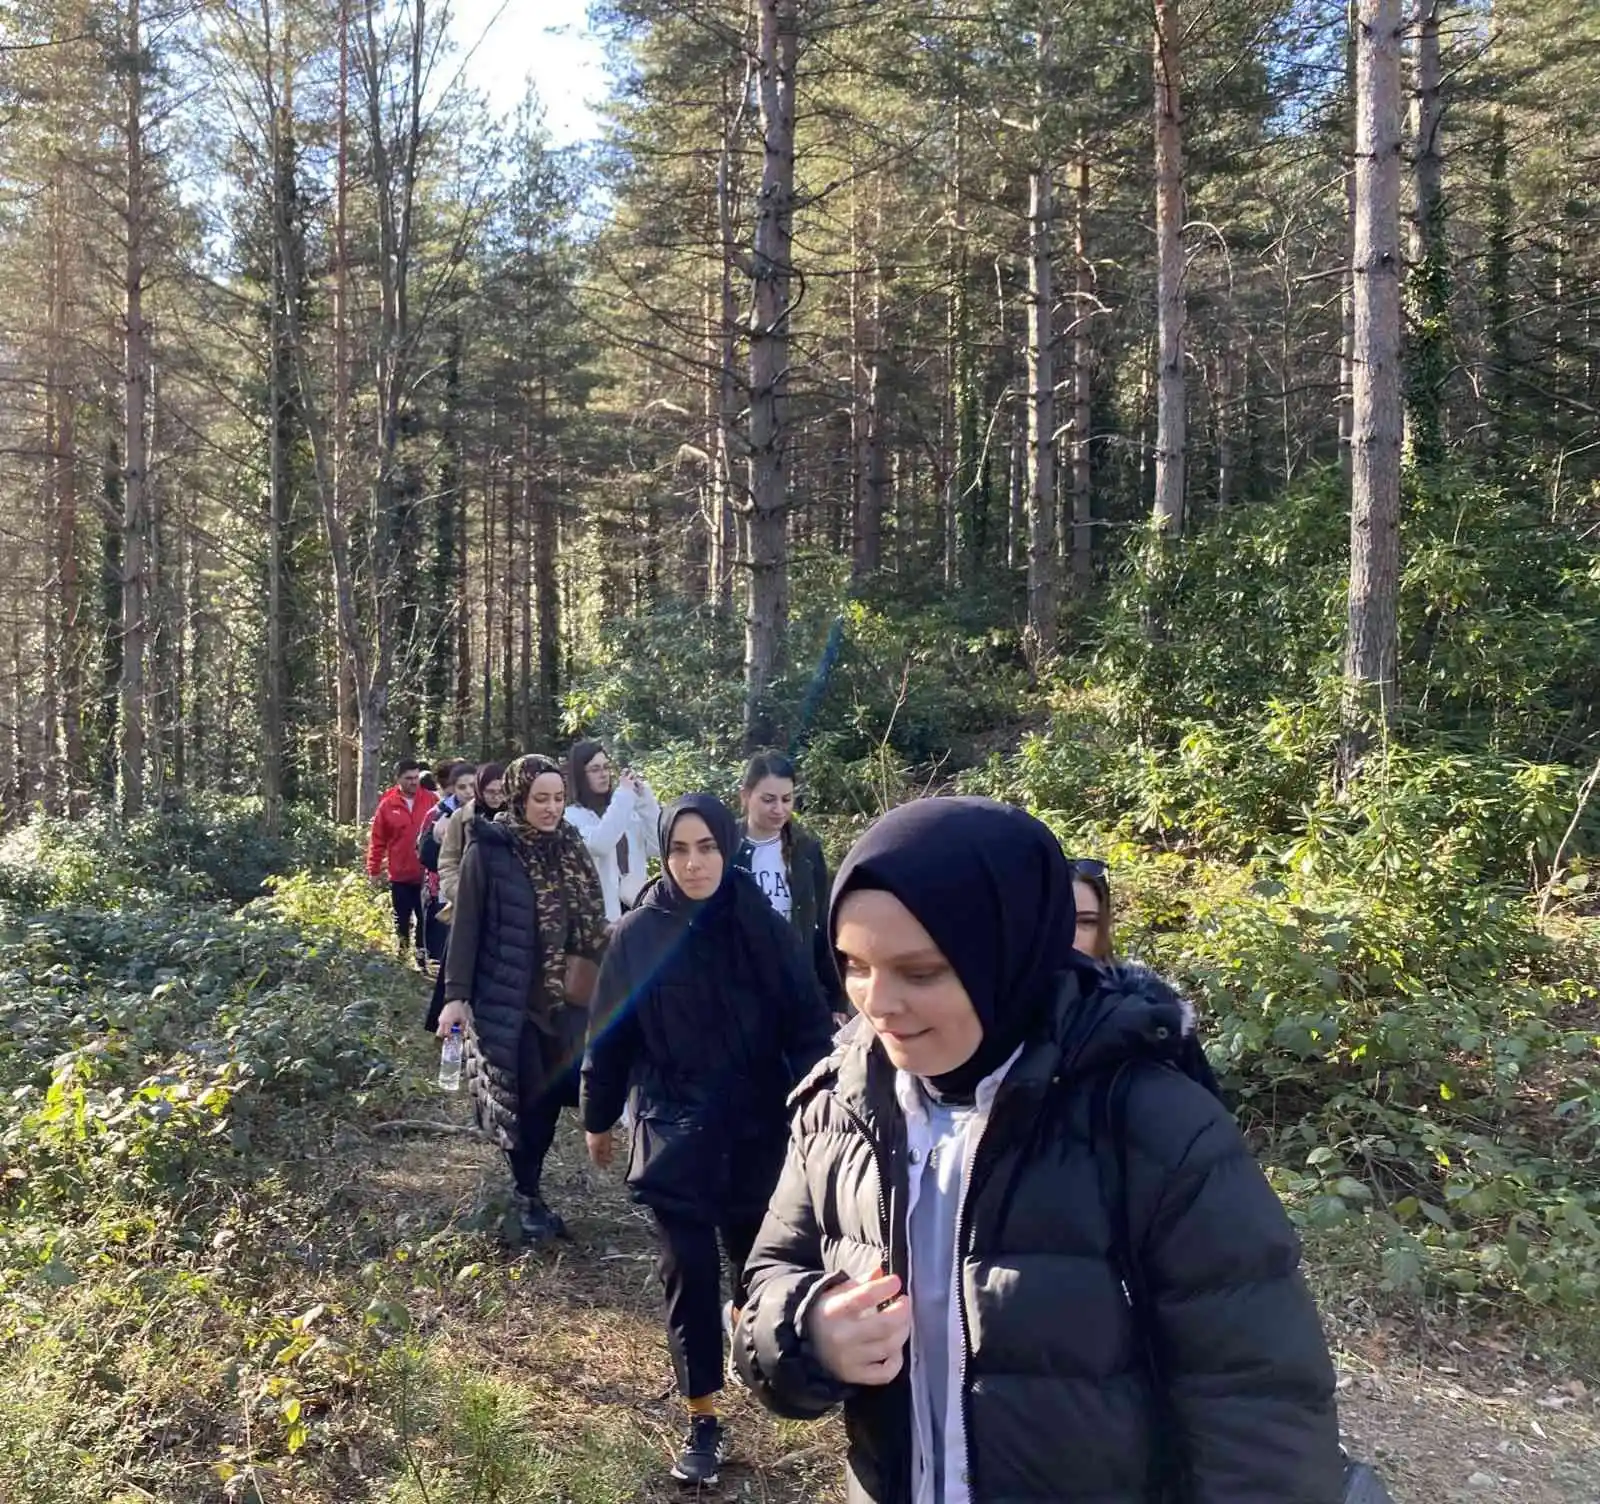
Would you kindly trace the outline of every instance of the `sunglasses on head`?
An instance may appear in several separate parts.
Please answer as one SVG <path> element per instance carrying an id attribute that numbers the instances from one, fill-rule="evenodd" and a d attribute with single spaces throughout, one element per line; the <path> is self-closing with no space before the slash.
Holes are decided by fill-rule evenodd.
<path id="1" fill-rule="evenodd" d="M 1074 875 L 1090 879 L 1107 877 L 1108 871 L 1107 865 L 1103 860 L 1092 859 L 1075 859 L 1070 863 Z"/>

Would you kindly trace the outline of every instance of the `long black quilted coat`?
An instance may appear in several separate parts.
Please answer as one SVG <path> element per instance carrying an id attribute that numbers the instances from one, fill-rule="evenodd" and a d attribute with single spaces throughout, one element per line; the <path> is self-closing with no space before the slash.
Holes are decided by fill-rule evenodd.
<path id="1" fill-rule="evenodd" d="M 465 1072 L 480 1127 L 503 1148 L 512 1149 L 518 1140 L 518 1050 L 524 1027 L 536 1027 L 529 1013 L 542 970 L 535 892 L 507 828 L 481 816 L 474 820 L 459 874 L 454 921 L 445 964 L 444 998 L 470 1002 L 474 1021 L 466 1036 Z"/>
<path id="2" fill-rule="evenodd" d="M 1176 1052 L 1184 1028 L 1181 1002 L 1149 972 L 1124 968 L 1065 977 L 1049 1037 L 1029 1042 L 1001 1087 L 971 1172 L 958 1263 L 967 1351 L 950 1359 L 961 1366 L 972 1504 L 1139 1504 L 1164 1495 L 1195 1504 L 1338 1504 L 1341 1484 L 1333 1373 L 1314 1306 L 1298 1273 L 1298 1240 L 1227 1111 L 1200 1084 L 1158 1062 Z M 752 1293 L 734 1343 L 738 1367 L 766 1406 L 790 1418 L 815 1418 L 842 1401 L 848 1430 L 850 1504 L 911 1504 L 915 1482 L 907 1373 L 888 1386 L 846 1390 L 820 1368 L 795 1326 L 804 1302 L 828 1277 L 872 1278 L 885 1264 L 906 1275 L 905 1176 L 903 1118 L 893 1098 L 893 1070 L 862 1021 L 801 1088 L 786 1167 L 750 1262 Z M 1151 1306 L 1165 1404 L 1152 1399 L 1151 1370 L 1114 1265 L 1112 1228 L 1101 1179 L 1105 1158 L 1092 1146 L 1094 1083 L 1128 1057 L 1152 1061 L 1134 1069 L 1128 1101 L 1126 1207 Z M 1180 1490 L 1159 1487 L 1157 1451 L 1179 1463 Z"/>

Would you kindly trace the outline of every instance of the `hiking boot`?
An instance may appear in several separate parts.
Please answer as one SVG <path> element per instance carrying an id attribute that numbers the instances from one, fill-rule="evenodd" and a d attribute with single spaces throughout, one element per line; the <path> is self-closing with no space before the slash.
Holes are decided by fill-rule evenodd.
<path id="1" fill-rule="evenodd" d="M 720 1420 L 714 1415 L 691 1416 L 685 1443 L 672 1468 L 671 1477 L 686 1484 L 708 1486 L 717 1484 L 726 1446 L 726 1435 Z"/>
<path id="2" fill-rule="evenodd" d="M 568 1239 L 570 1235 L 563 1219 L 546 1204 L 542 1196 L 524 1197 L 519 1217 L 519 1223 L 523 1241 L 531 1246 L 559 1239 Z"/>
<path id="3" fill-rule="evenodd" d="M 731 1386 L 742 1389 L 748 1387 L 735 1362 L 734 1351 L 736 1317 L 732 1301 L 724 1302 L 722 1314 L 724 1334 L 727 1340 L 728 1350 L 726 1365 L 726 1380 Z"/>

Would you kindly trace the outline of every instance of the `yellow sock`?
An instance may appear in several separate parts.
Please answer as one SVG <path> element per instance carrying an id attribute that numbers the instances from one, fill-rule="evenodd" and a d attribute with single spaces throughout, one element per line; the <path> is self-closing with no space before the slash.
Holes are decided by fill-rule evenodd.
<path id="1" fill-rule="evenodd" d="M 716 1398 L 714 1394 L 696 1398 L 690 1398 L 687 1402 L 688 1411 L 691 1416 L 716 1416 Z"/>

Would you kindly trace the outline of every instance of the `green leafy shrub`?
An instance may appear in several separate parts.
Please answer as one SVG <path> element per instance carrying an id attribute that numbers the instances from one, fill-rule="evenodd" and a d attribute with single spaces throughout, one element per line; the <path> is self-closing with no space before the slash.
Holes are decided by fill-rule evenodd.
<path id="1" fill-rule="evenodd" d="M 88 1211 L 104 1200 L 155 1194 L 183 1199 L 231 1178 L 254 1147 L 293 1138 L 301 1129 L 296 1112 L 341 1113 L 396 1072 L 389 966 L 367 948 L 359 925 L 301 933 L 273 913 L 278 896 L 240 910 L 182 901 L 113 909 L 54 910 L 35 916 L 0 952 L 0 1206 L 62 1214 Z"/>
<path id="2" fill-rule="evenodd" d="M 1581 752 L 1595 732 L 1600 675 L 1600 580 L 1582 530 L 1554 514 L 1539 490 L 1511 491 L 1462 475 L 1407 495 L 1400 631 L 1406 734 L 1445 737 L 1453 748 L 1543 762 Z M 1193 722 L 1248 723 L 1263 704 L 1326 701 L 1329 681 L 1337 679 L 1345 616 L 1348 549 L 1347 511 L 1337 475 L 1329 474 L 1279 501 L 1224 512 L 1193 532 L 1178 549 L 1132 551 L 1101 621 L 1094 672 L 1116 727 L 1141 740 L 1171 741 Z"/>
<path id="3" fill-rule="evenodd" d="M 791 628 L 789 669 L 772 688 L 772 702 L 788 746 L 825 748 L 833 765 L 865 763 L 887 749 L 899 763 L 926 767 L 970 761 L 973 746 L 1017 718 L 1027 677 L 1014 631 L 976 625 L 951 605 L 895 610 L 844 597 L 833 586 L 811 594 Z M 738 764 L 743 741 L 742 634 L 738 624 L 700 606 L 671 601 L 646 614 L 614 622 L 565 697 L 563 720 L 566 733 L 599 732 L 625 760 L 663 771 L 663 788 L 680 786 L 664 766 L 711 776 Z"/>
<path id="4" fill-rule="evenodd" d="M 188 899 L 245 902 L 260 895 L 269 876 L 353 861 L 358 837 L 307 808 L 287 807 L 278 835 L 266 832 L 264 805 L 259 798 L 202 796 L 164 812 L 147 814 L 121 828 L 103 811 L 72 821 L 37 814 L 0 837 L 0 898 L 31 908 L 92 902 L 118 902 L 127 896 L 163 894 Z"/>

